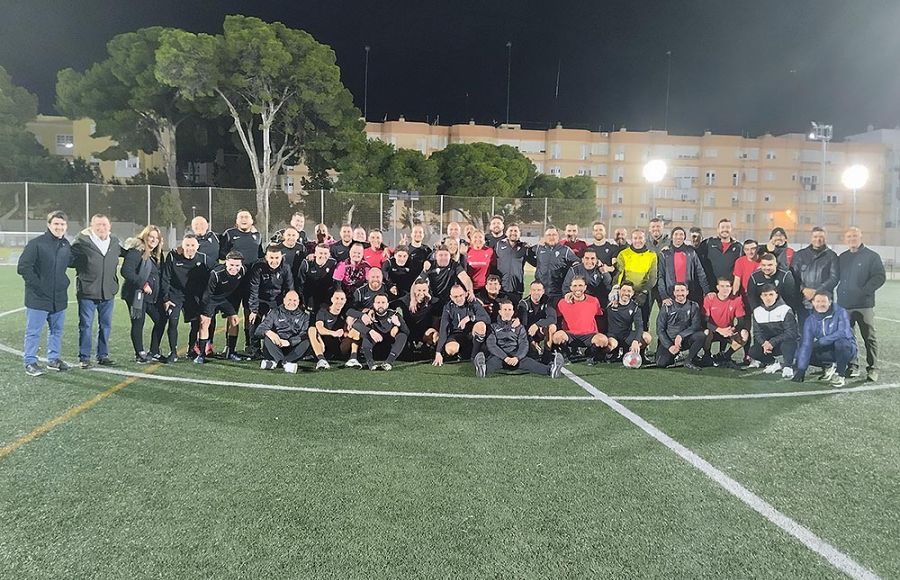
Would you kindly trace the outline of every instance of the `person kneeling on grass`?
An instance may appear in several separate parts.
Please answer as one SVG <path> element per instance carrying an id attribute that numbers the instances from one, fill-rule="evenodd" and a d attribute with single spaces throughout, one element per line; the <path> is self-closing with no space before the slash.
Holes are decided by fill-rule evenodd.
<path id="1" fill-rule="evenodd" d="M 473 298 L 468 298 L 467 290 L 459 285 L 454 285 L 449 292 L 450 301 L 444 306 L 439 325 L 439 332 L 433 366 L 442 366 L 444 361 L 444 354 L 451 357 L 460 354 L 466 345 L 471 345 L 471 357 L 476 356 L 483 348 L 490 322 L 490 318 L 481 303 Z"/>
<path id="2" fill-rule="evenodd" d="M 491 325 L 491 332 L 486 339 L 487 357 L 483 351 L 473 357 L 476 376 L 482 378 L 503 368 L 512 370 L 519 369 L 540 375 L 548 375 L 552 378 L 559 378 L 565 359 L 559 351 L 555 353 L 551 365 L 545 365 L 527 356 L 530 344 L 525 327 L 514 319 L 514 310 L 512 302 L 504 298 L 499 301 L 498 321 Z"/>
<path id="3" fill-rule="evenodd" d="M 781 298 L 776 287 L 772 284 L 765 284 L 760 291 L 761 305 L 753 310 L 753 344 L 749 350 L 750 362 L 748 368 L 760 368 L 763 364 L 767 365 L 763 371 L 767 374 L 773 374 L 781 371 L 784 378 L 792 379 L 794 375 L 793 364 L 798 345 L 798 329 L 796 316 L 791 308 Z M 775 357 L 779 354 L 783 356 L 783 364 L 777 361 Z"/>
<path id="4" fill-rule="evenodd" d="M 616 295 L 616 299 L 609 304 L 607 313 L 608 319 L 608 335 L 610 356 L 618 360 L 627 352 L 638 354 L 646 361 L 646 348 L 652 343 L 652 336 L 644 330 L 641 308 L 632 299 L 635 293 L 633 284 L 627 281 L 622 283 Z"/>
<path id="5" fill-rule="evenodd" d="M 849 363 L 857 356 L 858 346 L 851 326 L 848 312 L 840 306 L 832 302 L 830 294 L 823 292 L 817 292 L 811 301 L 812 309 L 803 326 L 800 345 L 796 355 L 796 370 L 792 381 L 802 382 L 809 365 L 822 366 L 823 372 L 819 379 L 830 382 L 833 387 L 843 387 Z"/>
<path id="6" fill-rule="evenodd" d="M 700 308 L 695 302 L 688 300 L 688 286 L 682 282 L 677 282 L 674 287 L 672 304 L 662 304 L 658 315 L 657 326 L 659 345 L 657 352 L 657 367 L 666 368 L 674 362 L 677 355 L 684 350 L 688 350 L 688 357 L 684 364 L 684 368 L 696 371 L 702 370 L 693 362 L 705 344 L 705 335 L 702 329 L 702 317 Z"/>
<path id="7" fill-rule="evenodd" d="M 396 311 L 388 308 L 389 302 L 387 294 L 382 293 L 375 296 L 373 303 L 373 308 L 367 316 L 368 323 L 361 318 L 357 319 L 354 324 L 354 329 L 361 335 L 361 348 L 369 370 L 381 370 L 390 371 L 394 363 L 405 347 L 409 336 L 409 331 L 403 320 Z M 386 360 L 381 363 L 376 362 L 376 350 L 379 357 L 383 355 L 385 351 L 389 351 Z"/>
<path id="8" fill-rule="evenodd" d="M 355 330 L 347 331 L 345 314 L 347 299 L 343 290 L 336 290 L 331 297 L 329 305 L 325 305 L 317 312 L 314 325 L 310 326 L 308 331 L 311 347 L 317 359 L 316 370 L 326 370 L 331 368 L 328 361 L 350 352 L 353 337 L 359 337 Z"/>
<path id="9" fill-rule="evenodd" d="M 287 292 L 283 300 L 283 304 L 270 310 L 262 321 L 256 327 L 256 337 L 263 339 L 264 359 L 261 363 L 261 369 L 272 370 L 283 364 L 285 373 L 296 373 L 298 368 L 297 362 L 305 356 L 311 347 L 308 339 L 309 315 L 305 310 L 300 308 L 300 298 L 296 291 L 292 290 Z"/>
<path id="10" fill-rule="evenodd" d="M 705 346 L 706 356 L 712 360 L 714 365 L 729 368 L 736 369 L 737 365 L 732 359 L 733 353 L 747 344 L 749 337 L 749 331 L 741 326 L 745 313 L 742 296 L 732 294 L 733 280 L 728 277 L 719 277 L 716 287 L 717 292 L 708 294 L 704 300 L 704 311 L 707 322 Z M 719 343 L 719 350 L 716 355 L 712 355 L 712 347 L 714 343 Z"/>
<path id="11" fill-rule="evenodd" d="M 599 360 L 602 350 L 608 346 L 608 338 L 598 331 L 597 318 L 603 315 L 603 310 L 598 299 L 586 293 L 587 286 L 585 278 L 576 275 L 570 282 L 570 292 L 558 301 L 556 308 L 561 320 L 563 330 L 558 330 L 553 336 L 552 341 L 554 346 L 557 350 L 564 345 L 568 347 L 581 347 L 587 349 L 586 359 L 587 365 L 593 365 Z"/>

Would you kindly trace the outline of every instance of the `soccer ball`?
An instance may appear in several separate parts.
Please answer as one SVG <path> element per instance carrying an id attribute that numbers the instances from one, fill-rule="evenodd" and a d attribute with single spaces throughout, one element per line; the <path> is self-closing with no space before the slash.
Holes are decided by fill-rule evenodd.
<path id="1" fill-rule="evenodd" d="M 630 352 L 628 352 L 623 356 L 622 361 L 624 367 L 631 369 L 636 369 L 641 367 L 643 361 L 640 355 Z"/>

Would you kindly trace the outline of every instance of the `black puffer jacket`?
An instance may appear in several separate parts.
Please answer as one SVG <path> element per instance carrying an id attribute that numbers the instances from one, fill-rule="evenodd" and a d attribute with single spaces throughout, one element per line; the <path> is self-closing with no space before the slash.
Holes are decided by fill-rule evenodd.
<path id="1" fill-rule="evenodd" d="M 692 246 L 683 245 L 679 247 L 669 246 L 659 253 L 657 289 L 661 299 L 672 298 L 676 279 L 674 256 L 676 252 L 683 252 L 686 259 L 686 280 L 690 291 L 699 291 L 700 295 L 706 295 L 710 290 L 705 271 L 696 250 Z"/>
<path id="2" fill-rule="evenodd" d="M 70 281 L 66 271 L 71 261 L 71 246 L 65 238 L 57 238 L 48 231 L 42 235 L 29 241 L 18 260 L 17 272 L 25 281 L 25 307 L 54 313 L 66 309 Z"/>
<path id="3" fill-rule="evenodd" d="M 811 245 L 795 253 L 791 267 L 795 282 L 799 291 L 805 288 L 813 289 L 817 292 L 825 292 L 832 296 L 839 280 L 838 263 L 838 257 L 836 253 L 826 246 L 816 251 Z M 806 308 L 811 308 L 810 302 L 803 297 L 802 302 Z"/>
<path id="4" fill-rule="evenodd" d="M 773 305 L 768 307 L 762 304 L 753 310 L 752 321 L 752 327 L 753 341 L 758 344 L 768 341 L 776 347 L 786 340 L 798 341 L 799 337 L 799 331 L 797 319 L 793 311 L 780 296 Z"/>
<path id="5" fill-rule="evenodd" d="M 145 303 L 150 304 L 156 303 L 157 299 L 160 295 L 160 264 L 154 255 L 149 258 L 150 266 L 148 277 L 144 278 L 140 275 L 143 264 L 144 243 L 139 238 L 127 238 L 125 245 L 125 255 L 120 272 L 123 278 L 121 297 L 130 307 L 133 303 L 137 290 L 143 289 L 144 283 L 148 283 L 152 292 L 144 296 Z"/>
<path id="6" fill-rule="evenodd" d="M 875 304 L 875 291 L 885 284 L 886 278 L 884 266 L 880 255 L 862 244 L 857 252 L 852 252 L 848 249 L 840 255 L 839 260 L 840 281 L 837 290 L 837 300 L 839 305 L 848 309 L 873 308 Z"/>
<path id="7" fill-rule="evenodd" d="M 519 325 L 513 326 L 513 319 L 506 321 L 499 320 L 495 323 L 491 325 L 491 332 L 488 336 L 486 342 L 486 346 L 490 354 L 495 357 L 503 359 L 507 357 L 512 356 L 521 359 L 528 355 L 529 343 L 526 331 L 523 325 Z"/>
<path id="8" fill-rule="evenodd" d="M 660 347 L 667 349 L 672 346 L 676 337 L 681 335 L 683 339 L 688 337 L 702 329 L 702 319 L 701 308 L 694 302 L 689 300 L 682 304 L 675 302 L 668 306 L 662 305 L 660 309 L 657 321 L 657 329 Z"/>

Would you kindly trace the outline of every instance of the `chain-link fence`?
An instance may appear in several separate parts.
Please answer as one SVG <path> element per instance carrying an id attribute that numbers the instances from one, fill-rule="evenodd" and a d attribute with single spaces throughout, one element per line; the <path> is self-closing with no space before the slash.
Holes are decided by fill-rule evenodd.
<path id="1" fill-rule="evenodd" d="M 597 199 L 575 200 L 552 198 L 530 198 L 421 196 L 416 199 L 384 193 L 354 193 L 325 190 L 314 190 L 293 194 L 277 191 L 271 193 L 267 204 L 252 190 L 205 187 L 180 187 L 176 193 L 163 186 L 143 185 L 0 183 L 0 263 L 14 263 L 22 246 L 32 237 L 46 231 L 46 213 L 60 209 L 69 215 L 69 233 L 72 237 L 87 226 L 91 215 L 101 213 L 110 217 L 114 234 L 123 240 L 136 234 L 149 222 L 164 230 L 167 245 L 175 244 L 195 216 L 207 217 L 214 231 L 221 232 L 234 224 L 237 211 L 247 209 L 254 215 L 267 234 L 285 226 L 295 211 L 306 215 L 306 232 L 312 239 L 316 224 L 323 223 L 334 237 L 344 222 L 370 230 L 380 228 L 386 244 L 395 246 L 417 222 L 424 226 L 428 245 L 438 242 L 451 222 L 486 230 L 493 215 L 501 215 L 507 223 L 519 223 L 524 240 L 536 241 L 548 225 L 580 224 L 582 237 L 590 238 L 589 224 L 598 219 L 605 222 L 610 236 L 616 228 L 646 227 L 651 210 L 649 204 L 638 203 L 641 211 L 622 211 L 623 206 L 633 209 L 637 200 L 613 199 L 601 194 Z M 734 237 L 766 239 L 772 224 L 748 224 L 745 214 L 753 210 L 709 206 L 701 221 L 696 200 L 668 200 L 656 208 L 656 213 L 666 219 L 666 227 L 702 225 L 706 236 L 714 234 L 716 220 L 726 216 L 734 222 Z M 803 242 L 809 227 L 796 225 L 787 229 L 792 242 Z M 899 260 L 900 252 L 891 247 L 881 254 L 889 264 Z M 837 226 L 828 226 L 836 243 L 840 230 Z"/>

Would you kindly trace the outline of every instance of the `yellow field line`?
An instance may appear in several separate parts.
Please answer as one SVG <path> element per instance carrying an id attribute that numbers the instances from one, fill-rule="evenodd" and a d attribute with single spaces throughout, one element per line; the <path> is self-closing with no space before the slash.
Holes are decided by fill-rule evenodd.
<path id="1" fill-rule="evenodd" d="M 0 448 L 0 462 L 21 447 L 42 436 L 54 428 L 67 422 L 78 415 L 92 408 L 105 399 L 118 392 L 141 378 L 139 377 L 129 377 L 119 383 L 91 398 L 71 408 L 64 413 L 48 421 L 10 443 Z M 145 374 L 151 374 L 164 365 L 156 363 L 146 368 Z M 184 357 L 188 349 L 184 348 L 180 355 Z M 224 329 L 218 328 L 216 334 L 221 333 Z"/>
<path id="2" fill-rule="evenodd" d="M 129 377 L 95 396 L 71 408 L 64 413 L 48 421 L 0 449 L 0 460 L 4 459 L 21 447 L 45 434 L 54 428 L 67 422 L 78 415 L 92 408 L 105 399 L 123 389 L 137 380 L 137 377 Z M 146 373 L 152 373 L 162 365 L 156 364 L 146 369 Z"/>

